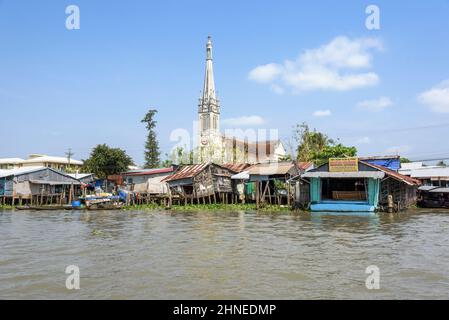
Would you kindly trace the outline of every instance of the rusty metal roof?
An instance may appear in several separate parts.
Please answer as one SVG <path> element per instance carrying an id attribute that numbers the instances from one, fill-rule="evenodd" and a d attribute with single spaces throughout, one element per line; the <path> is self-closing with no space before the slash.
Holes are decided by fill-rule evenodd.
<path id="1" fill-rule="evenodd" d="M 248 164 L 249 163 L 235 163 L 237 164 L 230 163 L 226 163 L 228 164 L 223 164 L 222 167 L 226 168 L 235 173 L 239 173 L 243 171 L 252 165 Z"/>
<path id="2" fill-rule="evenodd" d="M 313 166 L 313 163 L 311 162 L 299 162 L 298 161 L 297 166 L 301 171 L 304 171 L 308 169 L 312 166 Z"/>
<path id="3" fill-rule="evenodd" d="M 384 172 L 389 176 L 395 179 L 403 182 L 409 185 L 419 185 L 421 184 L 419 180 L 403 175 L 397 172 L 379 165 L 368 163 L 360 160 L 358 161 L 368 166 L 370 166 Z"/>
<path id="4" fill-rule="evenodd" d="M 205 169 L 211 163 L 204 163 L 202 164 L 186 165 L 181 167 L 180 169 L 173 174 L 162 180 L 166 182 L 171 181 L 182 179 L 191 178 L 195 176 Z"/>

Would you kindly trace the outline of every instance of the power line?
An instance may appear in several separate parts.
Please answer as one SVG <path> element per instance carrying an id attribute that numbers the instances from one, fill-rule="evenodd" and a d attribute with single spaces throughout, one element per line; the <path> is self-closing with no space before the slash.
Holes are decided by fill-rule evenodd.
<path id="1" fill-rule="evenodd" d="M 414 159 L 411 161 L 415 162 L 419 162 L 436 161 L 449 160 L 449 156 L 445 157 L 436 158 L 424 159 Z"/>

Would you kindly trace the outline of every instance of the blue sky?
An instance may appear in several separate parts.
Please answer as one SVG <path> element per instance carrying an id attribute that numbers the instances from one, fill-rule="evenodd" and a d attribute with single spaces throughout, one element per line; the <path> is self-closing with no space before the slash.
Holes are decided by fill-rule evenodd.
<path id="1" fill-rule="evenodd" d="M 222 106 L 222 119 L 252 117 L 258 127 L 279 129 L 281 138 L 288 141 L 294 124 L 306 121 L 313 127 L 358 148 L 361 155 L 377 155 L 398 152 L 415 160 L 449 156 L 449 54 L 449 0 L 436 0 L 431 3 L 403 1 L 228 1 L 39 1 L 0 0 L 0 95 L 1 133 L 0 157 L 25 157 L 32 152 L 61 155 L 71 147 L 77 159 L 85 159 L 95 144 L 104 143 L 125 149 L 137 163 L 143 163 L 143 149 L 146 133 L 139 121 L 150 107 L 158 109 L 158 134 L 164 154 L 171 149 L 170 134 L 176 128 L 192 129 L 192 121 L 197 119 L 197 105 L 203 80 L 206 39 L 211 34 L 214 45 L 214 63 L 216 87 Z M 380 9 L 380 30 L 367 30 L 365 7 L 375 3 Z M 80 30 L 67 30 L 65 8 L 73 3 L 80 8 Z"/>

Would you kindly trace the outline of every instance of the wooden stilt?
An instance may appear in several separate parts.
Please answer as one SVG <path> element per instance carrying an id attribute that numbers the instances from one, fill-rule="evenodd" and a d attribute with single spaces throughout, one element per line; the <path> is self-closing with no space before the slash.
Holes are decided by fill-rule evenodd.
<path id="1" fill-rule="evenodd" d="M 272 202 L 271 191 L 269 185 L 269 180 L 267 183 L 267 187 L 266 187 L 268 192 L 269 202 L 271 206 Z"/>
<path id="2" fill-rule="evenodd" d="M 259 195 L 260 191 L 259 189 L 260 187 L 260 182 L 258 181 L 256 181 L 256 185 L 255 189 L 256 193 L 256 208 L 258 211 L 260 204 L 260 193 Z"/>

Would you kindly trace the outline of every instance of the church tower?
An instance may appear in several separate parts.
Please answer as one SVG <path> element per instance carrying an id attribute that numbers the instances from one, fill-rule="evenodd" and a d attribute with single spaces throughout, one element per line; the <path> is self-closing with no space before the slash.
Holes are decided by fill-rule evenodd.
<path id="1" fill-rule="evenodd" d="M 220 135 L 220 103 L 216 96 L 213 68 L 212 47 L 212 41 L 209 35 L 206 47 L 206 66 L 204 83 L 202 96 L 199 100 L 198 110 L 199 118 L 199 126 L 200 142 L 203 147 L 211 145 L 214 141 L 216 142 Z"/>

